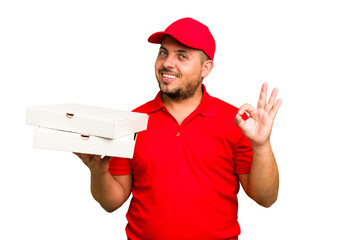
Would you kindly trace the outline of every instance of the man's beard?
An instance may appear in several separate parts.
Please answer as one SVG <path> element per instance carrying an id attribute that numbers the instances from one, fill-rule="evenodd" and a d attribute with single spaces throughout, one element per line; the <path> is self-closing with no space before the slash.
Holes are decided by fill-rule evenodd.
<path id="1" fill-rule="evenodd" d="M 196 92 L 196 91 L 202 84 L 202 80 L 200 73 L 201 75 L 200 71 L 199 73 L 193 76 L 191 80 L 186 82 L 180 86 L 172 90 L 166 91 L 165 92 L 162 88 L 161 90 L 161 85 L 159 81 L 159 86 L 162 93 L 166 95 L 170 98 L 176 101 L 179 101 L 188 99 L 192 97 L 193 97 Z"/>
<path id="2" fill-rule="evenodd" d="M 165 92 L 162 93 L 165 94 L 172 99 L 178 101 L 185 100 L 190 98 L 193 97 L 196 91 L 200 85 L 201 85 L 202 81 L 198 81 L 194 82 L 188 82 L 185 86 L 181 87 L 179 87 L 171 91 Z"/>

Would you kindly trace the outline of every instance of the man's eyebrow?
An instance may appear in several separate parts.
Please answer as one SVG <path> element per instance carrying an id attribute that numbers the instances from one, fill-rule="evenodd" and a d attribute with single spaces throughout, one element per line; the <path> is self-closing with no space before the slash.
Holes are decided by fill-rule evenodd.
<path id="1" fill-rule="evenodd" d="M 177 50 L 174 52 L 181 53 L 186 53 L 192 55 L 190 51 L 185 50 L 181 49 Z M 169 50 L 165 48 L 166 47 L 160 46 L 160 49 L 167 51 Z"/>
<path id="2" fill-rule="evenodd" d="M 186 50 L 178 50 L 175 52 L 182 53 L 187 53 L 191 55 L 191 52 Z"/>

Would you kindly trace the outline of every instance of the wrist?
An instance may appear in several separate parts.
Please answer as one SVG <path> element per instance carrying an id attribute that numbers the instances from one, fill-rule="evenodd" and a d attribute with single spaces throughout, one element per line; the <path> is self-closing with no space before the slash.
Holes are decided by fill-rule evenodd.
<path id="1" fill-rule="evenodd" d="M 253 151 L 260 152 L 269 151 L 267 150 L 271 149 L 271 147 L 270 140 L 269 140 L 265 142 L 260 144 L 258 143 L 251 142 L 253 150 Z"/>
<path id="2" fill-rule="evenodd" d="M 91 178 L 97 179 L 101 178 L 107 174 L 108 173 L 108 169 L 90 169 L 91 174 Z"/>

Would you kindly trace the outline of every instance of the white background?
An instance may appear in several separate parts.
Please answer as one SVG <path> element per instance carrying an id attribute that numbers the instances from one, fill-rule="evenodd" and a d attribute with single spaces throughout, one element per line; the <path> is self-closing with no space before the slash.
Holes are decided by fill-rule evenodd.
<path id="1" fill-rule="evenodd" d="M 360 99 L 357 88 L 360 77 L 360 2 L 347 0 L 257 1 L 84 1 L 77 0 L 48 1 L 3 0 L 0 4 L 0 48 L 1 112 L 0 219 L 0 239 L 125 239 L 126 212 L 128 205 L 111 214 L 104 212 L 90 194 L 90 173 L 84 164 L 71 153 L 32 149 L 32 136 L 34 127 L 25 125 L 25 106 L 71 102 L 129 110 L 155 97 L 158 90 L 153 68 L 158 46 L 147 43 L 148 36 L 156 31 L 164 30 L 171 22 L 183 17 L 193 17 L 209 26 L 217 42 L 214 71 L 204 80 L 209 93 L 237 106 L 247 102 L 256 105 L 261 83 L 267 80 L 272 88 L 278 86 L 283 103 L 273 129 L 272 142 L 279 166 L 281 181 L 278 201 L 269 209 L 262 208 L 247 198 L 241 190 L 239 194 L 239 221 L 242 228 L 241 239 L 360 239 L 359 227 L 359 166 L 359 107 Z"/>

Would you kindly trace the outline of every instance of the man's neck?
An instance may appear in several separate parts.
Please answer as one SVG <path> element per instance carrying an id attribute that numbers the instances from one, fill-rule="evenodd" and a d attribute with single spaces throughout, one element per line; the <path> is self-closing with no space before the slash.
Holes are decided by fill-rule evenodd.
<path id="1" fill-rule="evenodd" d="M 201 85 L 199 88 L 192 97 L 182 100 L 175 100 L 171 98 L 165 94 L 162 95 L 162 101 L 164 105 L 170 113 L 176 119 L 179 124 L 180 125 L 186 117 L 190 115 L 199 105 L 201 102 L 203 96 L 202 87 Z"/>

